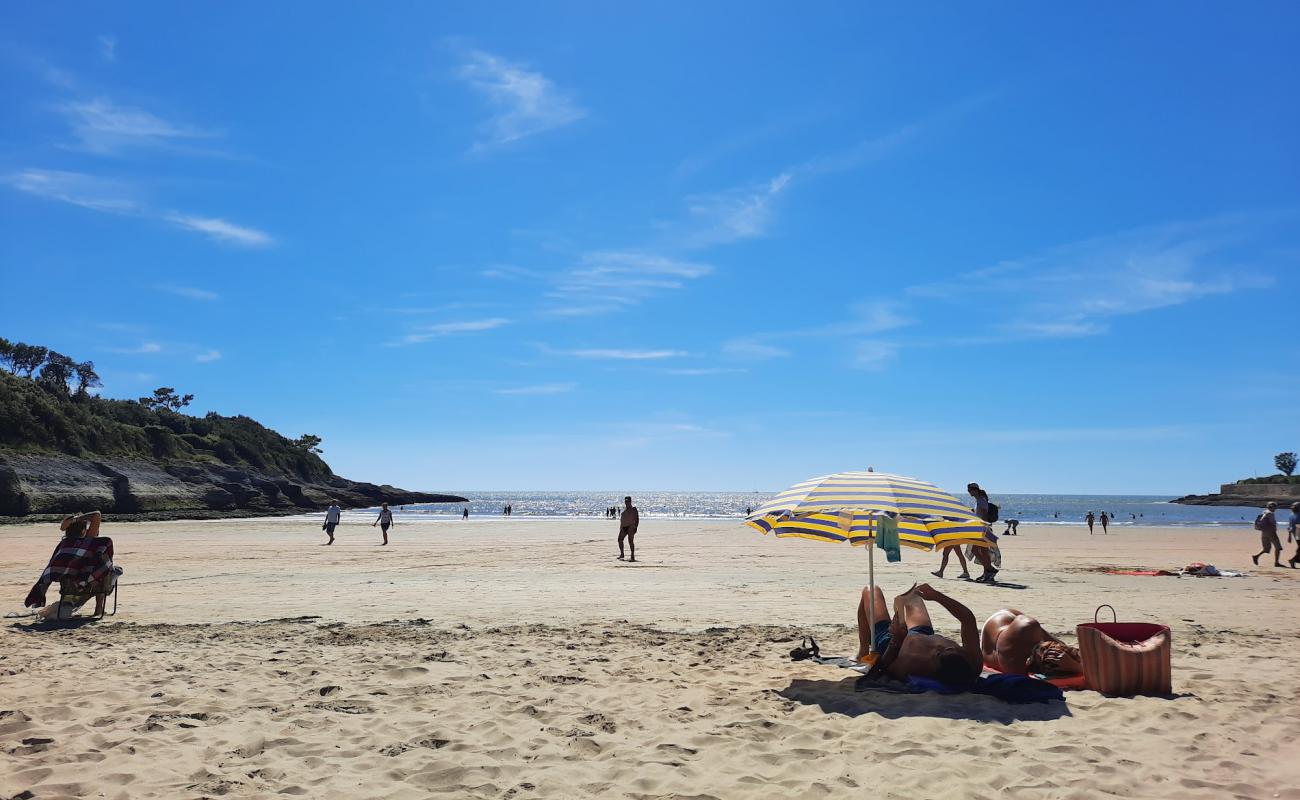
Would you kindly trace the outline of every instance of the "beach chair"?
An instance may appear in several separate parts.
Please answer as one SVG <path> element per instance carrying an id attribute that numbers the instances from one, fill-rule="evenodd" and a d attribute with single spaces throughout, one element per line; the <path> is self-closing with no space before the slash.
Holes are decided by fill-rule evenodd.
<path id="1" fill-rule="evenodd" d="M 1152 623 L 1119 623 L 1113 607 L 1104 603 L 1094 612 L 1094 622 L 1079 624 L 1076 630 L 1087 688 L 1109 695 L 1127 696 L 1142 695 L 1166 695 L 1172 692 L 1171 667 L 1171 633 L 1168 626 Z M 1100 608 L 1111 608 L 1114 621 L 1107 623 L 1098 621 Z"/>
<path id="2" fill-rule="evenodd" d="M 117 608 L 119 582 L 117 578 L 121 572 L 120 568 L 115 568 L 101 580 L 89 583 L 85 583 L 66 578 L 60 580 L 60 592 L 58 612 L 55 619 L 64 620 L 71 618 L 75 612 L 88 602 L 93 601 L 103 582 L 111 582 L 111 591 L 106 593 L 112 596 L 112 610 L 108 611 L 108 601 L 106 597 L 104 616 L 115 616 Z"/>

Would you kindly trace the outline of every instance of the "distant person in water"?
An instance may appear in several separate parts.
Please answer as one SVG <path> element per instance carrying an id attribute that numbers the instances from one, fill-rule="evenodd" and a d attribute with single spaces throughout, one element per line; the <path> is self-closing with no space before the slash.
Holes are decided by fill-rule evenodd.
<path id="1" fill-rule="evenodd" d="M 1281 567 L 1280 558 L 1282 547 L 1277 531 L 1277 525 L 1275 513 L 1277 508 L 1277 502 L 1268 502 L 1265 511 L 1258 516 L 1254 524 L 1255 529 L 1260 532 L 1262 548 L 1261 552 L 1252 556 L 1252 560 L 1257 566 L 1259 562 L 1259 557 L 1267 554 L 1270 550 L 1274 552 L 1275 561 L 1274 566 Z"/>
<path id="2" fill-rule="evenodd" d="M 462 519 L 466 521 L 469 517 L 469 511 L 468 507 L 462 507 Z"/>
<path id="3" fill-rule="evenodd" d="M 625 507 L 621 513 L 618 540 L 619 560 L 624 560 L 624 540 L 626 539 L 630 553 L 629 562 L 636 562 L 634 538 L 639 524 L 639 510 L 633 505 L 631 496 L 626 496 L 624 500 Z"/>
<path id="4" fill-rule="evenodd" d="M 1082 674 L 1082 665 L 1078 649 L 1063 643 L 1044 630 L 1038 620 L 1015 609 L 1004 609 L 992 615 L 984 624 L 981 636 L 981 649 L 984 664 L 1003 673 L 1021 675 L 1034 673 L 1055 677 Z"/>
<path id="5" fill-rule="evenodd" d="M 1110 517 L 1107 512 L 1103 511 L 1100 516 L 1099 520 L 1103 529 L 1104 533 L 1108 534 L 1108 525 L 1110 521 Z"/>
<path id="6" fill-rule="evenodd" d="M 1300 500 L 1292 504 L 1290 508 L 1291 518 L 1288 527 L 1288 542 L 1294 541 L 1296 544 L 1296 553 L 1288 562 L 1294 570 L 1298 561 L 1300 561 Z"/>
<path id="7" fill-rule="evenodd" d="M 341 509 L 338 504 L 338 501 L 331 499 L 331 505 L 327 508 L 326 517 L 322 529 L 328 534 L 329 540 L 324 544 L 331 545 L 334 543 L 334 532 L 341 519 Z"/>
<path id="8" fill-rule="evenodd" d="M 388 530 L 393 524 L 393 515 L 386 502 L 381 505 L 378 516 L 372 527 L 378 525 L 381 529 L 383 540 L 382 545 L 386 545 L 389 543 L 388 538 Z"/>
<path id="9" fill-rule="evenodd" d="M 1087 525 L 1091 536 L 1093 534 L 1094 530 L 1095 517 L 1092 511 L 1089 511 L 1086 516 L 1085 519 Z"/>
<path id="10" fill-rule="evenodd" d="M 912 676 L 935 680 L 955 689 L 969 689 L 982 672 L 979 634 L 975 617 L 967 607 L 925 583 L 912 588 L 894 599 L 892 620 L 881 588 L 864 589 L 857 610 L 860 645 L 857 660 L 862 661 L 868 652 L 868 645 L 873 644 L 877 659 L 866 677 L 875 678 L 884 675 L 905 683 Z M 937 602 L 959 622 L 961 643 L 935 633 L 926 605 L 926 600 Z M 869 597 L 874 597 L 874 607 L 868 603 Z"/>

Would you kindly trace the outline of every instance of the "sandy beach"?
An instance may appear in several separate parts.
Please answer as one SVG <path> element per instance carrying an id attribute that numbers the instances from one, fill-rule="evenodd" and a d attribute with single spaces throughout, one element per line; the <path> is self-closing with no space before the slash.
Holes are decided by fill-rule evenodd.
<path id="1" fill-rule="evenodd" d="M 73 628 L 38 632 L 13 619 L 0 626 L 0 797 L 427 797 L 547 797 L 714 798 L 787 796 L 1127 798 L 1300 798 L 1293 672 L 1300 655 L 1300 623 L 1294 612 L 1300 572 L 1250 564 L 1259 536 L 1248 528 L 1130 528 L 1091 538 L 1083 527 L 1021 525 L 1021 537 L 1004 538 L 1005 578 L 1023 590 L 929 578 L 938 556 L 905 550 L 902 564 L 877 563 L 877 581 L 890 594 L 926 579 L 985 616 L 1007 606 L 1031 613 L 1068 641 L 1100 602 L 1115 605 L 1122 620 L 1168 623 L 1174 634 L 1174 697 L 1108 698 L 1090 691 L 1068 692 L 1065 703 L 1010 705 L 987 697 L 855 691 L 856 673 L 787 659 L 800 634 L 815 633 L 827 654 L 853 655 L 853 609 L 868 566 L 862 549 L 762 537 L 734 521 L 645 521 L 638 539 L 639 565 L 615 562 L 614 524 L 603 520 L 486 520 L 398 525 L 385 549 L 369 525 L 346 523 L 329 549 L 315 520 L 270 520 L 105 524 L 124 569 L 118 616 Z M 59 536 L 56 525 L 0 528 L 3 611 L 16 611 Z M 1104 575 L 1106 566 L 1176 568 L 1193 560 L 1250 572 L 1244 579 Z M 936 609 L 936 628 L 955 636 L 955 625 Z"/>

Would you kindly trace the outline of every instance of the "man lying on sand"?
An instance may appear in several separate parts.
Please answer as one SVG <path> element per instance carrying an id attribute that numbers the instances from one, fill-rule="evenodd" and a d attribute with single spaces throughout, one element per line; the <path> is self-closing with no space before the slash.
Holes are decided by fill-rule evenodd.
<path id="1" fill-rule="evenodd" d="M 1004 609 L 992 615 L 984 624 L 981 637 L 981 648 L 984 664 L 1003 673 L 1022 675 L 1034 673 L 1057 677 L 1082 674 L 1082 666 L 1078 649 L 1065 644 L 1044 630 L 1038 620 L 1014 609 Z"/>
<path id="2" fill-rule="evenodd" d="M 894 599 L 892 620 L 887 614 L 884 594 L 878 586 L 874 591 L 875 603 L 873 615 L 868 602 L 872 591 L 865 587 L 857 610 L 860 642 L 858 661 L 868 653 L 868 644 L 873 638 L 878 659 L 866 676 L 872 678 L 885 674 L 901 682 L 913 676 L 932 679 L 958 689 L 968 689 L 981 674 L 982 662 L 977 624 L 973 613 L 964 605 L 926 584 L 914 586 Z M 961 645 L 935 633 L 925 604 L 927 600 L 936 602 L 957 619 L 961 627 Z"/>

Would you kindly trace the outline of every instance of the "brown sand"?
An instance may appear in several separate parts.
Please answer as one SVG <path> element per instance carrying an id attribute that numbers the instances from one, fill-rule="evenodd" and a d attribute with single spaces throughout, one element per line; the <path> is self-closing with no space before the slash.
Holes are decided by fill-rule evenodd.
<path id="1" fill-rule="evenodd" d="M 852 655 L 854 603 L 867 571 L 864 550 L 803 541 L 766 539 L 733 522 L 647 520 L 639 536 L 641 565 L 613 561 L 613 522 L 511 519 L 396 526 L 386 549 L 368 524 L 344 524 L 335 547 L 320 547 L 319 523 L 288 519 L 105 525 L 125 569 L 118 617 L 74 628 L 37 633 L 10 619 L 0 629 L 0 796 L 144 798 L 303 796 L 312 797 L 803 797 L 1300 798 L 1294 671 L 1300 656 L 1300 625 L 1295 612 L 1300 573 L 1249 564 L 1258 536 L 1249 530 L 1124 528 L 1106 538 L 1075 528 L 1022 525 L 1020 537 L 1004 539 L 1005 578 L 1029 588 L 1015 589 L 933 580 L 983 617 L 1008 605 L 1034 614 L 1067 640 L 1100 602 L 1115 604 L 1123 620 L 1159 620 L 1174 628 L 1174 698 L 1107 698 L 1089 691 L 1069 693 L 1065 704 L 1010 705 L 987 698 L 856 691 L 853 672 L 786 659 L 799 633 L 816 632 L 826 652 Z M 0 596 L 16 611 L 58 536 L 55 525 L 1 528 Z M 1194 559 L 1252 572 L 1246 579 L 1145 578 L 1099 574 L 1102 566 L 1177 567 Z M 876 566 L 888 595 L 928 576 L 938 557 L 906 550 L 902 564 Z M 939 631 L 956 632 L 939 609 Z"/>

